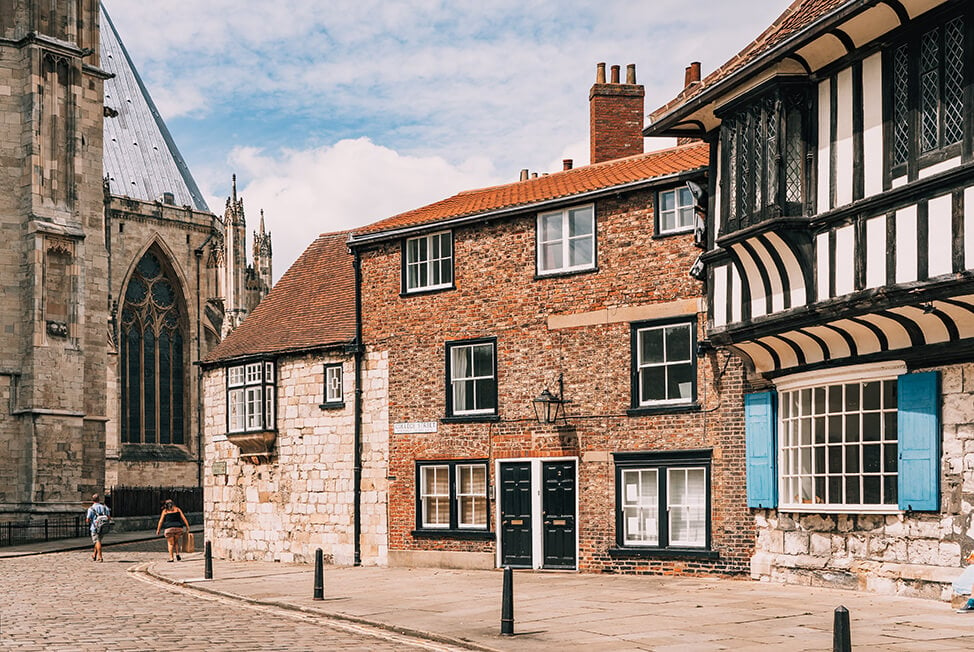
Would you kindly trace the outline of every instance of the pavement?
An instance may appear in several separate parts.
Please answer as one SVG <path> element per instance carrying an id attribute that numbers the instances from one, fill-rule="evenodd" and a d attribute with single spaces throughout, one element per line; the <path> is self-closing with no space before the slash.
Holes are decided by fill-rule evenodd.
<path id="1" fill-rule="evenodd" d="M 160 581 L 270 609 L 287 609 L 332 620 L 367 625 L 461 648 L 480 650 L 547 650 L 554 649 L 688 651 L 731 650 L 832 650 L 835 608 L 843 606 L 849 610 L 852 646 L 858 650 L 938 651 L 974 649 L 974 614 L 956 614 L 947 602 L 870 594 L 834 589 L 775 584 L 742 579 L 644 576 L 514 571 L 514 636 L 499 635 L 503 571 L 324 566 L 324 600 L 314 601 L 314 566 L 271 562 L 213 560 L 213 579 L 204 579 L 203 553 L 184 554 L 181 562 L 167 563 L 164 555 L 129 570 Z M 89 539 L 70 539 L 0 549 L 0 558 L 90 548 Z M 106 556 L 112 545 L 156 538 L 155 531 L 120 533 L 106 537 Z"/>

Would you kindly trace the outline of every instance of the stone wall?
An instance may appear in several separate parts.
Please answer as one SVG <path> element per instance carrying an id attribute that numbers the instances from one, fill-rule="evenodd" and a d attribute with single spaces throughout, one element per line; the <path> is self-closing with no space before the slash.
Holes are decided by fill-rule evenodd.
<path id="1" fill-rule="evenodd" d="M 237 560 L 272 560 L 286 562 L 312 562 L 317 548 L 322 548 L 327 563 L 347 565 L 354 563 L 353 522 L 354 361 L 349 356 L 316 354 L 281 358 L 277 362 L 277 436 L 270 460 L 255 462 L 240 456 L 235 445 L 226 440 L 226 373 L 223 367 L 210 369 L 204 374 L 205 434 L 204 503 L 206 539 L 212 542 L 215 556 Z M 382 355 L 367 356 L 363 371 L 363 387 L 361 562 L 367 566 L 386 563 L 386 446 L 388 422 L 385 409 L 386 363 Z M 344 367 L 344 406 L 322 408 L 324 380 L 323 364 L 340 362 Z"/>
<path id="2" fill-rule="evenodd" d="M 940 513 L 904 513 L 879 515 L 827 514 L 787 514 L 772 510 L 754 510 L 757 533 L 757 551 L 752 561 L 751 574 L 757 579 L 806 585 L 861 589 L 879 593 L 950 600 L 950 584 L 961 572 L 963 559 L 974 550 L 974 394 L 974 363 L 936 367 L 942 374 L 942 497 Z"/>

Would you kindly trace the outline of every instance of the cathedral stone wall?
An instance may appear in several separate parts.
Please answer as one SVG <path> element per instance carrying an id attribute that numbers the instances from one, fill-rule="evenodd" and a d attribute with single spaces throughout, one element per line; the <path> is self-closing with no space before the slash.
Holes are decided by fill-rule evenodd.
<path id="1" fill-rule="evenodd" d="M 961 572 L 963 559 L 974 550 L 974 363 L 937 367 L 942 373 L 941 511 L 933 513 L 911 512 L 892 514 L 806 514 L 780 513 L 776 510 L 756 510 L 757 546 L 751 565 L 752 578 L 806 585 L 861 589 L 881 593 L 949 600 L 952 592 L 950 584 Z"/>
<path id="2" fill-rule="evenodd" d="M 349 356 L 314 354 L 277 359 L 277 433 L 270 459 L 250 459 L 226 439 L 226 368 L 211 368 L 204 373 L 205 435 L 204 501 L 206 536 L 216 556 L 236 560 L 272 560 L 286 562 L 312 562 L 317 548 L 321 548 L 328 563 L 346 565 L 353 564 L 354 362 Z M 361 509 L 361 562 L 366 565 L 385 565 L 387 552 L 386 492 L 388 421 L 385 399 L 387 384 L 386 357 L 378 354 L 367 356 L 363 368 L 363 403 Z M 324 380 L 323 364 L 342 363 L 344 403 L 341 407 L 322 407 Z"/>

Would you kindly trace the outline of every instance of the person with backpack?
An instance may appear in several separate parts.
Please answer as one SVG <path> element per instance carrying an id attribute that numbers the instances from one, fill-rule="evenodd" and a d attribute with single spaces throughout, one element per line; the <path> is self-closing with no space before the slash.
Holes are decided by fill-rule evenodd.
<path id="1" fill-rule="evenodd" d="M 167 540 L 169 556 L 169 562 L 181 560 L 179 544 L 179 540 L 181 536 L 189 531 L 189 523 L 181 509 L 173 503 L 172 499 L 168 499 L 164 502 L 163 507 L 157 527 L 157 534 L 162 530 Z"/>
<path id="2" fill-rule="evenodd" d="M 94 546 L 92 556 L 92 561 L 102 562 L 102 537 L 109 531 L 111 522 L 110 509 L 101 502 L 99 493 L 92 495 L 92 504 L 88 509 L 86 515 L 86 522 L 90 527 L 91 538 Z"/>

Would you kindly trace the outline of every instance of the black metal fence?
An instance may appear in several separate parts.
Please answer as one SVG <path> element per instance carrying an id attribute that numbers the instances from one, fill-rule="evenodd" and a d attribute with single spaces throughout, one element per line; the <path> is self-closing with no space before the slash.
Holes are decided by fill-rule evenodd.
<path id="1" fill-rule="evenodd" d="M 203 511 L 202 487 L 137 487 L 117 486 L 112 488 L 106 498 L 106 504 L 110 507 L 113 517 L 147 516 L 158 515 L 165 500 L 170 499 L 186 513 Z"/>
<path id="2" fill-rule="evenodd" d="M 0 546 L 8 546 L 31 542 L 78 537 L 85 535 L 87 529 L 84 525 L 82 516 L 68 515 L 59 516 L 53 515 L 45 518 L 22 522 L 8 522 L 0 523 Z"/>

